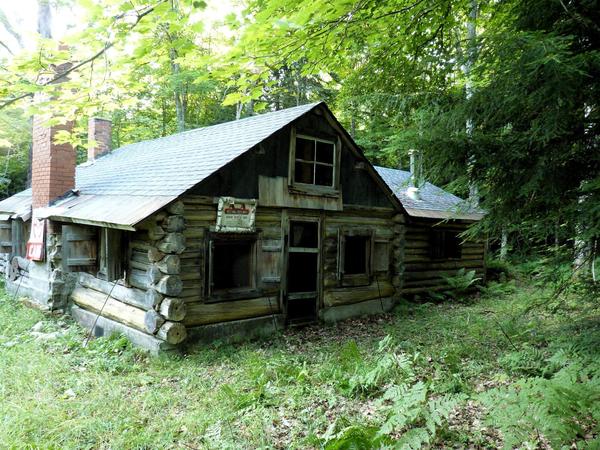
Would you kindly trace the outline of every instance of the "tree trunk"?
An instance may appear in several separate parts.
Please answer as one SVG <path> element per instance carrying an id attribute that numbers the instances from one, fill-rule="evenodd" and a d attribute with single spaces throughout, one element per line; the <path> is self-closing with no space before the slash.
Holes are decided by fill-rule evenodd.
<path id="1" fill-rule="evenodd" d="M 476 59 L 476 41 L 477 35 L 476 26 L 476 22 L 478 11 L 478 5 L 477 0 L 471 0 L 471 10 L 469 14 L 469 19 L 467 23 L 467 59 L 464 67 L 464 71 L 466 79 L 466 99 L 469 100 L 473 94 L 473 82 L 471 78 L 471 71 Z M 474 156 L 470 155 L 467 162 L 467 170 L 469 177 L 469 203 L 474 207 L 479 207 L 479 194 L 478 187 L 473 179 L 473 175 L 474 167 L 476 162 Z M 472 137 L 474 128 L 474 122 L 472 118 L 468 118 L 466 124 L 466 132 L 470 141 Z"/>
<path id="2" fill-rule="evenodd" d="M 180 80 L 178 80 L 180 73 L 180 68 L 179 64 L 175 62 L 177 56 L 175 49 L 171 48 L 169 51 L 171 64 L 172 74 L 175 79 L 174 96 L 176 112 L 177 126 L 177 131 L 180 132 L 185 131 L 185 104 L 183 100 L 181 85 Z"/>
<path id="3" fill-rule="evenodd" d="M 507 255 L 508 251 L 508 233 L 505 227 L 502 228 L 501 236 L 500 257 L 501 260 L 506 260 Z"/>
<path id="4" fill-rule="evenodd" d="M 38 17 L 37 30 L 41 37 L 48 39 L 52 38 L 51 26 L 52 24 L 51 10 L 50 7 L 49 0 L 38 0 Z"/>

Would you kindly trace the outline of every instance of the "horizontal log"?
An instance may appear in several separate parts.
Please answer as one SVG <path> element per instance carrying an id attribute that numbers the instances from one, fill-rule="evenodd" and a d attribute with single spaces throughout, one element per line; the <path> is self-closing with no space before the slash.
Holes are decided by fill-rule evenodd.
<path id="1" fill-rule="evenodd" d="M 98 291 L 107 295 L 111 292 L 111 297 L 130 305 L 146 310 L 154 308 L 155 303 L 149 299 L 147 299 L 145 291 L 129 287 L 99 279 L 88 273 L 80 272 L 78 275 L 78 281 L 81 286 Z"/>
<path id="2" fill-rule="evenodd" d="M 155 263 L 155 265 L 159 271 L 165 274 L 178 274 L 180 271 L 180 257 L 177 255 L 166 255 L 159 261 Z"/>
<path id="3" fill-rule="evenodd" d="M 392 284 L 388 281 L 379 281 L 379 283 L 374 282 L 367 286 L 363 286 L 325 290 L 324 295 L 324 302 L 325 306 L 335 306 L 347 304 L 351 304 L 373 299 L 389 297 L 394 294 L 395 290 Z"/>
<path id="4" fill-rule="evenodd" d="M 186 303 L 187 311 L 183 323 L 187 326 L 192 326 L 243 319 L 253 317 L 257 317 L 274 314 L 279 312 L 279 303 L 277 297 L 263 297 L 247 300 L 239 300 L 208 304 L 204 303 Z"/>
<path id="5" fill-rule="evenodd" d="M 151 246 L 150 242 L 146 240 L 134 240 L 130 241 L 129 246 L 133 249 L 135 249 L 143 251 L 148 251 L 148 250 Z"/>
<path id="6" fill-rule="evenodd" d="M 126 304 L 110 297 L 107 298 L 107 294 L 102 293 L 92 289 L 86 288 L 78 285 L 71 294 L 71 300 L 79 306 L 95 313 L 101 313 L 102 316 L 130 326 L 141 331 L 146 331 L 145 320 L 146 311 L 142 309 Z"/>
<path id="7" fill-rule="evenodd" d="M 119 322 L 103 317 L 98 317 L 96 313 L 87 310 L 74 305 L 70 309 L 71 316 L 82 326 L 91 330 L 92 334 L 96 336 L 109 336 L 113 334 L 121 334 L 128 338 L 133 344 L 149 351 L 154 354 L 158 354 L 161 351 L 170 349 L 173 347 L 164 341 L 159 339 L 144 332 L 128 326 Z"/>
<path id="8" fill-rule="evenodd" d="M 130 270 L 129 277 L 129 283 L 133 286 L 140 289 L 145 290 L 149 287 L 149 281 L 145 271 L 134 268 Z"/>
<path id="9" fill-rule="evenodd" d="M 144 295 L 146 300 L 147 304 L 151 304 L 153 309 L 157 307 L 162 301 L 164 297 L 164 296 L 154 289 L 150 288 L 151 289 L 146 290 Z"/>
<path id="10" fill-rule="evenodd" d="M 154 287 L 157 291 L 167 296 L 173 297 L 177 296 L 181 293 L 183 286 L 181 279 L 176 275 L 167 275 L 162 277 Z"/>
<path id="11" fill-rule="evenodd" d="M 184 319 L 186 313 L 186 309 L 185 302 L 180 298 L 165 298 L 160 305 L 159 310 L 160 314 L 169 320 L 174 321 L 180 321 Z"/>
<path id="12" fill-rule="evenodd" d="M 164 340 L 169 344 L 176 345 L 184 341 L 187 336 L 187 332 L 185 326 L 178 322 L 165 322 L 157 333 L 157 337 Z"/>
<path id="13" fill-rule="evenodd" d="M 483 260 L 477 259 L 473 260 L 467 260 L 445 261 L 436 261 L 417 263 L 406 263 L 405 268 L 405 272 L 426 270 L 441 269 L 449 269 L 472 268 L 478 268 L 483 269 Z"/>
<path id="14" fill-rule="evenodd" d="M 181 254 L 185 250 L 186 246 L 186 241 L 184 236 L 180 233 L 168 233 L 157 245 L 158 250 L 164 253 L 170 253 Z"/>
<path id="15" fill-rule="evenodd" d="M 165 322 L 165 318 L 160 315 L 157 311 L 153 310 L 148 310 L 145 315 L 145 329 L 148 333 L 152 334 L 156 334 L 156 333 Z"/>
<path id="16" fill-rule="evenodd" d="M 174 215 L 183 215 L 185 211 L 185 205 L 183 201 L 179 200 L 177 200 L 166 207 L 166 211 Z"/>
<path id="17" fill-rule="evenodd" d="M 148 258 L 148 253 L 140 250 L 134 249 L 133 248 L 131 252 L 131 256 L 130 260 L 143 263 L 148 264 L 151 262 Z"/>
<path id="18" fill-rule="evenodd" d="M 452 277 L 457 275 L 457 270 L 433 270 L 431 271 L 407 272 L 405 270 L 404 277 L 405 281 L 414 280 L 420 280 L 436 278 Z M 476 270 L 476 276 L 480 277 L 483 275 L 483 271 Z"/>
<path id="19" fill-rule="evenodd" d="M 168 232 L 182 232 L 185 228 L 185 220 L 183 216 L 179 215 L 173 215 L 166 217 L 162 223 L 162 227 Z"/>
<path id="20" fill-rule="evenodd" d="M 185 214 L 186 222 L 189 226 L 201 226 L 205 224 L 212 223 L 216 221 L 217 214 L 216 207 L 214 211 L 195 211 Z"/>
<path id="21" fill-rule="evenodd" d="M 421 287 L 408 288 L 402 289 L 402 295 L 412 295 L 420 293 L 433 292 L 435 292 L 443 290 L 448 289 L 447 285 L 443 286 L 439 286 Z"/>
<path id="22" fill-rule="evenodd" d="M 185 196 L 182 200 L 186 206 L 189 205 L 209 205 L 214 207 L 215 202 L 214 197 L 198 195 L 190 194 Z"/>
<path id="23" fill-rule="evenodd" d="M 142 271 L 146 271 L 151 267 L 151 263 L 147 262 L 141 262 L 136 260 L 130 259 L 129 264 L 131 269 L 136 269 Z"/>
<path id="24" fill-rule="evenodd" d="M 156 225 L 157 226 L 153 226 L 148 229 L 148 238 L 152 241 L 157 241 L 161 239 L 166 235 L 166 231 L 160 226 Z"/>
<path id="25" fill-rule="evenodd" d="M 151 247 L 146 251 L 147 259 L 148 261 L 153 262 L 157 262 L 161 260 L 165 255 L 166 254 L 162 252 L 155 247 Z"/>
<path id="26" fill-rule="evenodd" d="M 446 280 L 438 277 L 438 278 L 419 280 L 403 281 L 403 287 L 407 288 L 411 287 L 434 286 L 444 286 L 448 287 Z"/>

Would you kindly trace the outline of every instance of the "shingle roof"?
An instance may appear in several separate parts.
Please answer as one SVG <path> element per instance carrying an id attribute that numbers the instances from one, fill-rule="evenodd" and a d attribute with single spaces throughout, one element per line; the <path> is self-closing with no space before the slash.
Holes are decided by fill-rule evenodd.
<path id="1" fill-rule="evenodd" d="M 88 165 L 84 164 L 77 168 L 76 187 L 84 194 L 162 196 L 178 196 L 297 118 L 316 107 L 318 103 L 306 105 L 258 115 L 239 120 L 193 130 L 153 140 L 136 143 L 122 147 Z"/>
<path id="2" fill-rule="evenodd" d="M 258 115 L 238 120 L 188 131 L 157 139 L 126 145 L 90 163 L 84 163 L 76 168 L 76 187 L 80 192 L 80 196 L 61 201 L 55 207 L 49 208 L 43 213 L 46 217 L 98 221 L 102 212 L 103 222 L 124 225 L 130 227 L 153 212 L 176 198 L 230 162 L 321 103 L 320 102 Z M 29 189 L 0 202 L 0 212 L 16 213 L 15 200 L 22 208 L 24 198 L 31 207 L 31 190 Z M 94 208 L 90 206 L 92 197 Z M 82 197 L 89 201 L 83 202 Z"/>
<path id="3" fill-rule="evenodd" d="M 320 102 L 259 115 L 124 146 L 91 163 L 85 163 L 77 167 L 76 187 L 81 193 L 61 201 L 42 213 L 47 217 L 78 221 L 100 222 L 130 227 L 170 202 L 218 170 L 293 121 L 318 106 Z M 463 200 L 427 182 L 421 190 L 421 200 L 414 200 L 406 195 L 410 173 L 405 171 L 376 167 L 378 173 L 394 193 L 410 215 L 425 217 L 481 218 L 481 213 L 467 208 Z M 14 213 L 14 217 L 26 209 L 30 211 L 31 193 L 30 189 L 0 202 L 0 212 Z"/>
<path id="4" fill-rule="evenodd" d="M 406 210 L 409 215 L 417 217 L 426 217 L 444 219 L 452 218 L 457 219 L 478 220 L 483 217 L 483 211 L 472 207 L 464 200 L 426 181 L 419 189 L 419 199 L 412 198 L 407 194 L 407 190 L 410 186 L 410 179 L 411 173 L 406 171 L 375 166 L 376 170 L 382 178 L 398 198 Z"/>

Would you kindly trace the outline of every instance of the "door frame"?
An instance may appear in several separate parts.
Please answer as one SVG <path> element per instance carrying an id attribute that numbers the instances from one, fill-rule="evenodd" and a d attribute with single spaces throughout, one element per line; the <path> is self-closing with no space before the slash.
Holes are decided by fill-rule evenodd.
<path id="1" fill-rule="evenodd" d="M 317 224 L 317 263 L 316 284 L 315 313 L 315 320 L 318 320 L 320 311 L 322 307 L 322 293 L 323 289 L 322 282 L 322 259 L 323 227 L 324 221 L 322 215 L 317 212 L 308 213 L 303 213 L 297 212 L 289 213 L 288 210 L 283 210 L 282 217 L 282 236 L 283 244 L 282 248 L 283 254 L 282 263 L 280 295 L 281 303 L 281 309 L 286 320 L 288 319 L 288 284 L 287 276 L 289 264 L 289 254 L 290 222 L 311 222 Z"/>

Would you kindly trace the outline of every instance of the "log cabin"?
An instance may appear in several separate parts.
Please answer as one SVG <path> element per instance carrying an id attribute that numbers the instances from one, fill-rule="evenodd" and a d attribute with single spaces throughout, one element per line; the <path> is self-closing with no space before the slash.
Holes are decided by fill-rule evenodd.
<path id="1" fill-rule="evenodd" d="M 13 295 L 29 297 L 44 309 L 64 311 L 97 336 L 121 332 L 137 345 L 155 353 L 195 341 L 230 340 L 272 333 L 286 326 L 316 321 L 334 322 L 355 316 L 389 311 L 402 294 L 404 264 L 408 269 L 410 291 L 429 272 L 438 269 L 439 259 L 422 262 L 423 229 L 434 226 L 431 218 L 409 213 L 388 169 L 375 169 L 322 101 L 124 146 L 110 152 L 110 121 L 90 118 L 88 161 L 76 167 L 74 150 L 67 144 L 55 144 L 54 135 L 69 126 L 46 126 L 41 118 L 33 118 L 32 188 L 0 202 L 0 268 Z M 413 241 L 405 246 L 406 230 Z M 459 266 L 461 260 L 452 259 L 452 267 Z M 450 228 L 460 227 L 456 220 Z"/>
<path id="2" fill-rule="evenodd" d="M 417 166 L 415 153 L 411 153 L 411 171 L 406 171 L 381 167 L 374 167 L 401 203 L 406 214 L 405 229 L 405 240 L 403 262 L 403 279 L 402 294 L 407 297 L 448 289 L 447 277 L 455 276 L 458 270 L 475 271 L 476 277 L 486 280 L 485 258 L 486 242 L 482 239 L 466 239 L 462 235 L 470 226 L 484 217 L 484 211 L 464 200 L 422 179 L 419 175 L 423 171 Z"/>
<path id="3" fill-rule="evenodd" d="M 108 152 L 110 122 L 91 118 L 90 123 L 88 161 L 76 167 L 73 149 L 54 143 L 55 127 L 48 128 L 39 120 L 34 120 L 32 188 L 0 202 L 4 229 L 3 266 L 9 289 L 51 310 L 64 310 L 97 335 L 119 332 L 126 335 L 135 343 L 156 352 L 195 339 L 207 340 L 272 332 L 286 325 L 321 320 L 328 323 L 356 315 L 389 311 L 401 292 L 402 255 L 405 214 L 399 201 L 323 102 L 273 112 L 134 144 Z"/>

